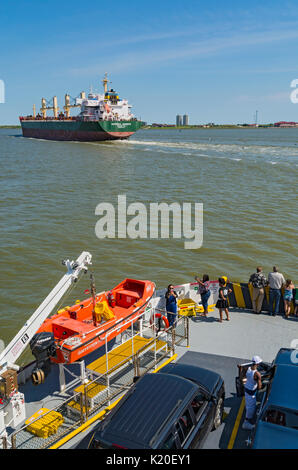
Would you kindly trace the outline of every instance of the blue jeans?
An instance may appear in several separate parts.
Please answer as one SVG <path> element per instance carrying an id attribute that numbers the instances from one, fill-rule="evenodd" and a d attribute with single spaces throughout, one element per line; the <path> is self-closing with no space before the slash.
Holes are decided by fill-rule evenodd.
<path id="1" fill-rule="evenodd" d="M 201 294 L 201 299 L 204 310 L 205 311 L 207 311 L 208 307 L 208 300 L 211 294 L 210 290 L 204 294 Z"/>
<path id="2" fill-rule="evenodd" d="M 169 325 L 170 327 L 173 326 L 176 320 L 177 315 L 176 313 L 168 312 L 167 313 L 167 318 L 169 322 Z"/>
<path id="3" fill-rule="evenodd" d="M 270 314 L 278 314 L 279 310 L 279 306 L 281 294 L 281 290 L 279 289 L 274 289 L 270 288 L 269 293 L 269 310 Z M 275 301 L 275 305 L 274 312 L 273 311 L 273 305 Z"/>

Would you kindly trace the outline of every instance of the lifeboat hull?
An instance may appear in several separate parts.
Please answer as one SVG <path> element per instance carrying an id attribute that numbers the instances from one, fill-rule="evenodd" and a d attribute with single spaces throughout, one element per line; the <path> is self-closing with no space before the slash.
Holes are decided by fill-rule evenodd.
<path id="1" fill-rule="evenodd" d="M 131 279 L 126 279 L 110 291 L 95 295 L 95 303 L 91 296 L 82 302 L 78 301 L 75 305 L 60 310 L 54 315 L 46 320 L 37 332 L 50 332 L 54 334 L 56 346 L 56 353 L 55 357 L 51 357 L 51 361 L 57 363 L 72 363 L 79 360 L 103 346 L 130 327 L 136 322 L 145 309 L 155 292 L 155 284 L 150 281 L 142 281 Z M 102 307 L 102 314 L 96 312 L 100 310 L 98 307 Z"/>

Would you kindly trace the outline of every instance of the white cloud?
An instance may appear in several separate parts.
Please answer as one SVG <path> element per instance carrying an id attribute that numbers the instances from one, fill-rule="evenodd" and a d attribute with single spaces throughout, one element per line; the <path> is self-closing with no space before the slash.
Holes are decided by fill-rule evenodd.
<path id="1" fill-rule="evenodd" d="M 229 37 L 219 37 L 190 43 L 190 42 L 174 47 L 164 49 L 159 43 L 158 47 L 153 48 L 149 51 L 139 52 L 141 51 L 122 54 L 109 61 L 102 57 L 100 61 L 101 63 L 104 59 L 105 69 L 110 72 L 116 72 L 126 70 L 132 70 L 150 66 L 159 63 L 167 63 L 171 61 L 212 56 L 227 51 L 236 50 L 240 48 L 251 47 L 291 40 L 298 39 L 298 30 L 283 30 L 277 31 L 267 31 L 233 35 Z M 71 74 L 88 75 L 102 73 L 102 67 L 97 65 L 82 67 L 71 69 Z M 170 33 L 163 35 L 170 38 Z M 162 38 L 157 33 L 156 38 Z M 177 34 L 184 34 L 181 32 Z"/>

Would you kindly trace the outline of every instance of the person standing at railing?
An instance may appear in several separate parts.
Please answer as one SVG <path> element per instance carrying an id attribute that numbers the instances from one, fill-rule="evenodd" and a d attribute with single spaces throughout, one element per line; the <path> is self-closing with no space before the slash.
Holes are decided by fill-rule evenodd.
<path id="1" fill-rule="evenodd" d="M 295 286 L 291 280 L 289 279 L 286 280 L 286 281 L 284 293 L 284 304 L 285 314 L 285 318 L 289 318 L 291 309 L 291 305 L 293 300 L 293 292 L 295 288 Z"/>
<path id="2" fill-rule="evenodd" d="M 281 289 L 282 287 L 286 282 L 284 277 L 283 274 L 278 272 L 278 268 L 279 267 L 275 266 L 273 268 L 273 272 L 270 272 L 268 276 L 268 283 L 270 287 L 269 292 L 269 312 L 270 316 L 277 316 L 275 315 L 279 312 L 279 308 L 281 293 Z M 274 310 L 273 308 L 274 302 L 275 303 Z"/>
<path id="3" fill-rule="evenodd" d="M 294 315 L 297 316 L 298 316 L 298 288 L 294 288 L 296 289 L 293 289 L 293 295 L 294 311 Z"/>
<path id="4" fill-rule="evenodd" d="M 202 281 L 197 277 L 194 279 L 198 282 L 199 286 L 199 292 L 201 296 L 201 299 L 204 310 L 204 316 L 207 316 L 208 312 L 208 301 L 211 294 L 210 289 L 209 275 L 205 274 L 204 273 Z"/>
<path id="5" fill-rule="evenodd" d="M 265 275 L 262 271 L 262 266 L 261 268 L 260 266 L 256 268 L 256 272 L 251 275 L 249 280 L 249 284 L 252 284 L 253 289 L 252 296 L 253 313 L 258 314 L 260 314 L 262 309 L 263 300 L 264 298 L 265 292 L 264 288 L 266 287 L 268 283 Z"/>
<path id="6" fill-rule="evenodd" d="M 174 288 L 172 284 L 170 284 L 165 295 L 166 301 L 166 306 L 167 316 L 169 323 L 170 327 L 174 325 L 176 321 L 177 317 L 177 299 L 178 295 L 174 290 Z"/>
<path id="7" fill-rule="evenodd" d="M 217 301 L 216 306 L 219 310 L 220 315 L 220 319 L 219 322 L 223 322 L 223 310 L 225 311 L 226 315 L 226 320 L 228 321 L 230 320 L 228 306 L 229 308 L 228 297 L 229 293 L 233 292 L 232 291 L 228 286 L 228 282 L 222 277 L 218 279 L 219 285 L 219 297 Z"/>

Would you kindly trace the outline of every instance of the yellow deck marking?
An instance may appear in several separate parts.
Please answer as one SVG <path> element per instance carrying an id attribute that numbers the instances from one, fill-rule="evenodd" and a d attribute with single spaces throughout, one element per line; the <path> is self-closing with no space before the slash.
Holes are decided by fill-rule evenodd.
<path id="1" fill-rule="evenodd" d="M 229 449 L 233 449 L 233 448 L 238 431 L 241 419 L 245 405 L 245 400 L 243 396 L 235 422 L 233 430 L 230 438 L 229 443 L 227 448 Z"/>
<path id="2" fill-rule="evenodd" d="M 237 305 L 237 307 L 242 308 L 246 308 L 246 306 L 242 291 L 241 285 L 237 283 L 233 283 L 233 288 L 236 301 Z"/>

